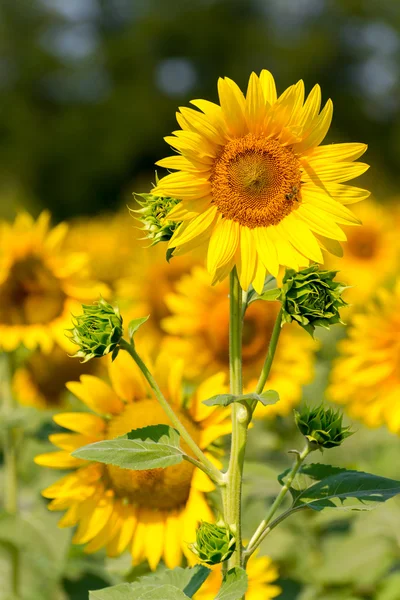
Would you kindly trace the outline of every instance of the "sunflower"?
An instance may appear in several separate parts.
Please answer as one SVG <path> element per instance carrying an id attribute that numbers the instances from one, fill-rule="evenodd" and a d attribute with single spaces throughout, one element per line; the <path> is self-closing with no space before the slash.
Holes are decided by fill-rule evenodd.
<path id="1" fill-rule="evenodd" d="M 347 338 L 339 343 L 340 356 L 334 365 L 330 386 L 328 392 L 331 399 L 346 406 L 350 415 L 361 420 L 371 427 L 378 427 L 385 423 L 392 432 L 400 433 L 400 316 L 398 308 L 400 300 L 400 278 L 392 291 L 382 289 L 378 290 L 376 298 L 368 304 L 365 310 L 353 314 L 351 325 L 348 329 Z"/>
<path id="2" fill-rule="evenodd" d="M 246 600 L 271 600 L 276 597 L 281 593 L 281 588 L 273 583 L 278 577 L 278 572 L 276 567 L 272 562 L 270 558 L 265 556 L 259 557 L 255 554 L 250 559 L 247 566 L 248 586 L 248 590 L 246 594 Z M 214 600 L 221 585 L 222 579 L 222 566 L 217 564 L 213 569 L 211 573 L 201 588 L 194 596 L 194 600 Z"/>
<path id="3" fill-rule="evenodd" d="M 0 347 L 9 352 L 24 344 L 29 350 L 39 347 L 46 352 L 50 352 L 55 341 L 70 351 L 71 345 L 65 336 L 65 329 L 71 324 L 71 313 L 79 312 L 82 301 L 90 301 L 107 292 L 107 286 L 89 280 L 85 269 L 87 261 L 86 254 L 71 252 L 64 252 L 63 243 L 68 227 L 63 223 L 50 230 L 50 215 L 44 211 L 36 221 L 28 214 L 24 212 L 18 215 L 12 225 L 2 221 L 0 235 Z"/>
<path id="4" fill-rule="evenodd" d="M 72 221 L 66 241 L 67 248 L 84 252 L 88 255 L 89 259 L 90 272 L 95 278 L 108 284 L 113 291 L 117 281 L 131 274 L 132 270 L 132 257 L 139 252 L 139 263 L 141 258 L 140 253 L 143 252 L 140 246 L 138 229 L 129 216 L 127 209 L 116 213 L 102 214 L 90 219 L 82 218 Z"/>
<path id="5" fill-rule="evenodd" d="M 392 216 L 398 212 L 395 206 L 384 207 L 370 200 L 355 207 L 355 214 L 362 221 L 363 226 L 359 228 L 350 228 L 347 232 L 347 241 L 343 246 L 344 254 L 343 258 L 330 257 L 328 264 L 329 268 L 340 270 L 340 280 L 346 283 L 350 286 L 346 293 L 346 300 L 353 305 L 363 303 L 379 285 L 381 285 L 395 272 L 399 256 L 400 245 L 398 239 L 398 230 Z"/>
<path id="6" fill-rule="evenodd" d="M 59 469 L 75 470 L 42 492 L 44 496 L 51 499 L 49 510 L 68 510 L 59 523 L 63 527 L 79 525 L 72 540 L 77 544 L 86 544 L 85 551 L 91 553 L 105 546 L 109 556 L 117 556 L 129 547 L 134 565 L 146 559 L 154 570 L 162 557 L 168 567 L 173 568 L 181 563 L 182 553 L 193 563 L 194 557 L 187 544 L 194 541 L 196 528 L 200 520 L 213 521 L 213 516 L 204 494 L 214 488 L 212 482 L 199 470 L 186 461 L 171 467 L 146 471 L 133 471 L 74 458 L 70 453 L 77 448 L 102 439 L 113 439 L 137 428 L 169 422 L 162 409 L 155 399 L 149 396 L 144 380 L 128 355 L 121 352 L 109 367 L 110 385 L 92 375 L 82 375 L 80 382 L 69 383 L 67 387 L 95 413 L 69 413 L 56 415 L 54 419 L 56 423 L 74 432 L 52 434 L 50 439 L 61 451 L 39 455 L 35 460 L 38 464 Z M 185 426 L 210 459 L 216 461 L 206 450 L 216 439 L 230 431 L 229 411 L 207 407 L 201 402 L 220 390 L 224 392 L 224 374 L 217 374 L 202 383 L 192 397 L 186 399 L 182 392 L 183 363 L 160 353 L 153 370 L 168 400 L 175 408 Z"/>
<path id="7" fill-rule="evenodd" d="M 330 127 L 333 108 L 330 99 L 320 113 L 321 89 L 317 84 L 304 102 L 304 84 L 301 80 L 277 97 L 274 79 L 269 71 L 263 70 L 259 77 L 254 73 L 250 75 L 246 98 L 233 80 L 227 78 L 218 80 L 220 106 L 205 100 L 193 100 L 192 104 L 199 110 L 182 107 L 176 116 L 181 129 L 165 139 L 179 153 L 156 163 L 164 168 L 177 170 L 159 181 L 151 194 L 181 199 L 180 203 L 168 214 L 168 219 L 182 222 L 168 244 L 180 254 L 200 245 L 207 246 L 207 268 L 215 282 L 223 280 L 236 264 L 242 288 L 246 290 L 252 282 L 257 291 L 261 291 L 266 271 L 277 276 L 279 264 L 296 269 L 307 265 L 310 260 L 323 263 L 321 248 L 336 251 L 340 242 L 347 238 L 339 226 L 360 224 L 345 205 L 367 197 L 370 192 L 343 184 L 368 170 L 366 164 L 352 162 L 365 152 L 367 145 L 356 143 L 320 146 Z"/>
<path id="8" fill-rule="evenodd" d="M 37 350 L 33 351 L 22 364 L 15 371 L 12 381 L 13 394 L 20 404 L 41 409 L 58 409 L 64 405 L 66 393 L 65 384 L 71 380 L 78 380 L 81 374 L 99 372 L 103 365 L 102 361 L 91 361 L 84 364 L 68 355 L 65 350 L 56 345 L 50 354 L 45 354 Z"/>
<path id="9" fill-rule="evenodd" d="M 161 321 L 170 313 L 165 301 L 166 295 L 173 291 L 173 287 L 183 274 L 188 272 L 193 265 L 197 262 L 195 258 L 186 256 L 176 257 L 168 264 L 165 257 L 165 247 L 160 244 L 149 249 L 141 249 L 137 251 L 137 258 L 131 266 L 130 271 L 117 281 L 115 287 L 115 294 L 125 321 L 138 317 L 149 314 L 150 318 L 148 323 L 151 328 L 154 339 L 159 339 L 162 334 Z"/>
<path id="10" fill-rule="evenodd" d="M 209 273 L 202 266 L 196 266 L 176 284 L 175 292 L 166 296 L 166 303 L 172 314 L 161 322 L 169 336 L 163 341 L 163 347 L 172 354 L 178 356 L 183 355 L 187 357 L 187 372 L 194 377 L 219 370 L 229 373 L 229 287 L 226 281 L 218 286 L 211 287 Z M 300 399 L 302 386 L 313 378 L 313 355 L 316 348 L 315 342 L 301 329 L 295 325 L 285 325 L 282 329 L 277 351 L 267 386 L 276 389 L 280 394 L 281 402 L 266 409 L 258 409 L 256 414 L 287 414 L 292 406 Z M 244 383 L 249 392 L 253 390 L 264 361 L 275 320 L 279 310 L 279 303 L 258 301 L 249 305 L 244 319 L 242 355 L 243 360 Z"/>

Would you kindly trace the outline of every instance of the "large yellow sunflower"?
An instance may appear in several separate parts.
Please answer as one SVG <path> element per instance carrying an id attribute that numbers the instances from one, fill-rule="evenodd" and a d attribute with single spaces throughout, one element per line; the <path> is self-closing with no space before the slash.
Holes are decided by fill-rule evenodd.
<path id="1" fill-rule="evenodd" d="M 89 443 L 103 439 L 113 439 L 139 427 L 169 422 L 157 401 L 149 395 L 144 380 L 128 355 L 122 352 L 108 370 L 112 386 L 91 375 L 83 375 L 80 382 L 71 382 L 68 388 L 95 413 L 67 413 L 54 416 L 56 423 L 74 432 L 53 434 L 50 439 L 61 451 L 39 455 L 35 460 L 38 464 L 59 469 L 75 470 L 42 492 L 45 497 L 53 499 L 49 506 L 50 510 L 68 510 L 60 522 L 61 527 L 79 525 L 72 541 L 77 544 L 86 544 L 85 551 L 92 553 L 105 546 L 109 556 L 117 556 L 128 547 L 135 565 L 146 559 L 154 570 L 162 557 L 168 567 L 172 568 L 180 564 L 183 552 L 192 563 L 195 558 L 186 545 L 195 540 L 195 531 L 200 520 L 213 521 L 213 516 L 204 493 L 213 490 L 213 484 L 202 472 L 186 462 L 168 468 L 145 471 L 133 471 L 81 460 L 71 456 L 72 451 Z M 154 368 L 155 375 L 168 400 L 175 408 L 185 426 L 202 449 L 206 451 L 214 440 L 230 431 L 229 411 L 207 407 L 201 402 L 224 388 L 224 375 L 220 373 L 203 382 L 191 398 L 184 398 L 182 391 L 183 363 L 160 353 Z"/>
<path id="2" fill-rule="evenodd" d="M 346 300 L 352 305 L 362 304 L 368 298 L 378 285 L 382 285 L 395 272 L 398 262 L 400 247 L 398 232 L 398 225 L 394 217 L 399 215 L 395 205 L 383 206 L 369 200 L 355 207 L 355 214 L 362 222 L 362 228 L 350 228 L 346 231 L 347 235 L 347 241 L 343 246 L 344 254 L 342 258 L 331 256 L 327 262 L 329 268 L 340 270 L 340 280 L 351 286 L 346 292 Z"/>
<path id="3" fill-rule="evenodd" d="M 246 98 L 233 80 L 227 78 L 218 80 L 220 106 L 205 100 L 193 100 L 192 104 L 198 109 L 180 108 L 177 119 L 181 129 L 165 139 L 179 154 L 157 162 L 161 166 L 178 171 L 163 177 L 152 191 L 153 195 L 173 197 L 182 200 L 168 215 L 168 220 L 183 221 L 168 244 L 180 253 L 202 244 L 208 245 L 207 267 L 215 282 L 224 279 L 236 264 L 242 288 L 247 289 L 250 283 L 260 292 L 267 271 L 277 276 L 279 264 L 294 268 L 308 264 L 309 260 L 323 262 L 321 248 L 336 251 L 338 246 L 346 237 L 339 225 L 354 225 L 360 223 L 344 205 L 368 197 L 367 191 L 343 184 L 368 170 L 366 164 L 352 162 L 365 152 L 366 146 L 357 142 L 319 147 L 330 127 L 333 107 L 330 99 L 320 113 L 321 97 L 320 87 L 316 84 L 305 101 L 304 84 L 301 80 L 278 97 L 273 76 L 264 69 L 259 76 L 254 73 L 250 76 Z"/>
<path id="4" fill-rule="evenodd" d="M 347 338 L 339 343 L 340 355 L 333 368 L 330 387 L 328 393 L 331 399 L 346 406 L 350 415 L 365 422 L 370 428 L 386 424 L 392 432 L 400 433 L 400 315 L 399 311 L 400 295 L 400 280 L 398 280 L 393 291 L 380 289 L 375 300 L 371 301 L 364 311 L 353 314 L 352 322 L 348 330 Z"/>
<path id="5" fill-rule="evenodd" d="M 187 370 L 193 377 L 218 370 L 229 372 L 229 287 L 226 281 L 215 287 L 210 286 L 210 276 L 203 267 L 198 266 L 193 268 L 190 274 L 183 276 L 176 285 L 176 291 L 167 295 L 166 302 L 172 314 L 161 322 L 169 335 L 163 342 L 163 347 L 176 356 L 183 355 L 187 358 Z M 257 415 L 268 414 L 287 414 L 292 406 L 300 399 L 302 386 L 313 379 L 313 359 L 317 344 L 302 329 L 295 325 L 285 325 L 282 330 L 275 358 L 267 386 L 280 392 L 280 402 L 274 406 L 257 409 Z M 243 330 L 243 366 L 245 386 L 249 392 L 253 390 L 264 361 L 275 320 L 279 310 L 279 303 L 258 301 L 250 304 L 246 312 Z"/>
<path id="6" fill-rule="evenodd" d="M 278 570 L 269 557 L 264 556 L 260 557 L 253 555 L 249 561 L 246 569 L 248 577 L 248 590 L 246 594 L 246 600 L 271 600 L 280 594 L 281 588 L 273 583 L 278 577 Z M 201 588 L 194 596 L 194 600 L 214 600 L 220 588 L 222 580 L 222 565 L 216 565 L 207 579 Z"/>
<path id="7" fill-rule="evenodd" d="M 81 303 L 90 301 L 107 292 L 107 286 L 88 280 L 86 268 L 87 257 L 84 253 L 64 252 L 63 244 L 67 229 L 66 224 L 61 224 L 51 230 L 49 225 L 50 217 L 47 212 L 42 213 L 36 221 L 28 214 L 24 212 L 18 215 L 13 224 L 1 222 L 0 229 L 0 347 L 7 351 L 12 351 L 22 344 L 31 349 L 39 347 L 46 352 L 50 352 L 55 341 L 70 351 L 72 346 L 65 336 L 65 330 L 71 324 L 71 313 L 80 313 Z"/>

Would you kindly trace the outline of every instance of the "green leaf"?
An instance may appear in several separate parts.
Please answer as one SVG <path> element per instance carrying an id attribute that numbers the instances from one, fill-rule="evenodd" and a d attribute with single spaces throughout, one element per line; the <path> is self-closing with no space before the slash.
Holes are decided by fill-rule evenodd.
<path id="1" fill-rule="evenodd" d="M 147 584 L 142 584 L 140 582 L 131 584 L 122 584 L 99 590 L 89 592 L 89 600 L 187 600 L 188 596 L 182 592 L 179 588 L 171 585 Z"/>
<path id="2" fill-rule="evenodd" d="M 132 341 L 133 336 L 140 327 L 143 324 L 148 320 L 150 315 L 148 315 L 148 316 L 131 320 L 128 326 L 128 335 L 130 340 Z"/>
<path id="3" fill-rule="evenodd" d="M 215 599 L 216 600 L 239 600 L 243 597 L 247 590 L 248 584 L 247 575 L 243 568 L 235 567 L 230 569 L 224 577 L 222 585 Z"/>
<path id="4" fill-rule="evenodd" d="M 269 405 L 274 404 L 279 401 L 279 394 L 274 390 L 269 390 L 262 393 L 263 394 L 250 393 L 242 395 L 222 394 L 214 396 L 202 402 L 208 406 L 215 406 L 217 405 L 225 407 L 235 402 L 250 401 L 256 401 L 260 402 L 265 406 Z"/>
<path id="5" fill-rule="evenodd" d="M 211 572 L 210 569 L 202 565 L 197 565 L 192 568 L 184 568 L 178 567 L 172 570 L 166 570 L 160 573 L 155 573 L 140 578 L 141 583 L 155 584 L 159 585 L 164 584 L 172 585 L 178 588 L 191 598 L 200 588 Z"/>
<path id="6" fill-rule="evenodd" d="M 274 301 L 278 300 L 281 294 L 281 290 L 278 288 L 274 288 L 269 290 L 256 297 L 254 297 L 253 301 L 258 300 L 270 301 Z"/>
<path id="7" fill-rule="evenodd" d="M 377 503 L 384 502 L 400 493 L 400 482 L 368 473 L 342 469 L 327 477 L 322 478 L 316 483 L 307 488 L 300 491 L 296 497 L 293 507 L 306 506 L 318 511 L 327 507 L 344 509 L 365 510 L 372 508 Z M 311 472 L 314 476 L 319 469 L 322 474 L 321 465 L 316 465 Z M 345 502 L 353 499 L 353 502 Z"/>
<path id="8" fill-rule="evenodd" d="M 165 468 L 180 463 L 183 458 L 184 454 L 179 445 L 180 436 L 176 430 L 169 426 L 161 424 L 133 430 L 125 436 L 111 440 L 106 440 L 87 445 L 76 450 L 72 455 L 81 458 L 133 470 L 145 470 L 159 468 Z"/>

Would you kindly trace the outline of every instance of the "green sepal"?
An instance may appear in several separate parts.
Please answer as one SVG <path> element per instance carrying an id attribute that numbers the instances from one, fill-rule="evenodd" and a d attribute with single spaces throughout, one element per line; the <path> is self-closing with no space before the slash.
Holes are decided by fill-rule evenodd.
<path id="1" fill-rule="evenodd" d="M 131 342 L 137 330 L 148 320 L 150 315 L 148 315 L 148 316 L 131 320 L 128 326 L 128 335 Z"/>

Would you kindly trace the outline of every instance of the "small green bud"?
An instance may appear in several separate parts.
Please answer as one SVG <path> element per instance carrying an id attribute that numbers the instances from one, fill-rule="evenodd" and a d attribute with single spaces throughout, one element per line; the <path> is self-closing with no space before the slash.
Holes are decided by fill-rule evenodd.
<path id="1" fill-rule="evenodd" d="M 161 242 L 169 241 L 180 223 L 166 219 L 171 209 L 181 201 L 174 198 L 167 198 L 154 196 L 150 193 L 134 194 L 141 208 L 136 210 L 131 210 L 131 212 L 137 213 L 142 224 L 145 235 L 144 239 L 148 239 L 152 241 L 151 246 Z"/>
<path id="2" fill-rule="evenodd" d="M 214 565 L 225 561 L 229 559 L 235 550 L 236 540 L 234 534 L 224 522 L 220 521 L 216 524 L 212 524 L 202 521 L 196 533 L 196 542 L 189 547 L 193 553 L 197 555 L 200 561 L 209 565 Z"/>
<path id="3" fill-rule="evenodd" d="M 83 314 L 74 318 L 74 328 L 67 331 L 70 333 L 66 336 L 81 349 L 73 356 L 83 358 L 82 362 L 86 362 L 95 357 L 99 358 L 111 352 L 113 353 L 113 361 L 117 355 L 119 349 L 118 345 L 123 335 L 123 321 L 118 308 L 113 307 L 102 298 L 98 301 L 91 305 L 82 305 L 83 310 Z"/>
<path id="4" fill-rule="evenodd" d="M 345 439 L 353 434 L 348 426 L 344 427 L 342 423 L 343 415 L 340 411 L 335 411 L 330 408 L 326 408 L 322 405 L 312 408 L 305 407 L 302 412 L 294 411 L 296 424 L 301 433 L 305 436 L 313 449 L 332 448 L 340 445 Z"/>
<path id="5" fill-rule="evenodd" d="M 337 271 L 319 270 L 318 265 L 313 264 L 309 267 L 298 272 L 291 270 L 287 270 L 283 280 L 281 299 L 283 311 L 283 323 L 297 322 L 313 336 L 314 328 L 319 326 L 329 329 L 331 324 L 342 323 L 340 316 L 339 309 L 348 304 L 340 297 L 347 286 L 334 281 Z"/>

